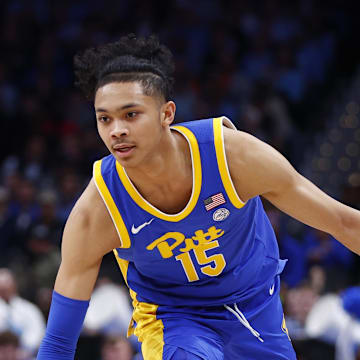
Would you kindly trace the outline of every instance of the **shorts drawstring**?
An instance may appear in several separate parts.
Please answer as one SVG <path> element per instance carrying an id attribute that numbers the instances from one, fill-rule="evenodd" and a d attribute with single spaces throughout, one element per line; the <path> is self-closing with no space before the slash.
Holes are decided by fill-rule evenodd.
<path id="1" fill-rule="evenodd" d="M 246 318 L 243 314 L 238 308 L 236 303 L 234 303 L 234 306 L 235 310 L 233 309 L 229 306 L 225 304 L 224 303 L 224 307 L 234 315 L 235 315 L 240 322 L 260 341 L 263 342 L 265 341 L 260 337 L 260 333 L 254 329 L 252 327 Z"/>

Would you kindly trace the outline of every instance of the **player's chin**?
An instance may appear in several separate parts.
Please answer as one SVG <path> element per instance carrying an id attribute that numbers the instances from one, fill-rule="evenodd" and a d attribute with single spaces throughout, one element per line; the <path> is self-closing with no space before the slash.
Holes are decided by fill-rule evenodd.
<path id="1" fill-rule="evenodd" d="M 122 166 L 127 167 L 133 167 L 137 166 L 138 162 L 139 162 L 137 154 L 135 153 L 135 149 L 134 149 L 125 154 L 118 151 L 113 152 L 113 154 L 119 164 L 120 163 Z"/>

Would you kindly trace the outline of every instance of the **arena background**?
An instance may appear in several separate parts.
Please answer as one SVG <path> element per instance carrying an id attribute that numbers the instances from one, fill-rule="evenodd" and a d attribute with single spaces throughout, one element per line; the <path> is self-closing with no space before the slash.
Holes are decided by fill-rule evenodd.
<path id="1" fill-rule="evenodd" d="M 0 86 L 0 267 L 10 269 L 17 281 L 18 297 L 36 304 L 46 319 L 55 277 L 60 260 L 61 233 L 72 206 L 90 179 L 93 162 L 107 153 L 97 134 L 92 106 L 73 85 L 72 60 L 77 51 L 118 39 L 121 35 L 132 32 L 142 37 L 155 32 L 173 52 L 176 64 L 176 87 L 177 121 L 226 115 L 240 128 L 269 143 L 283 153 L 299 171 L 337 199 L 356 208 L 360 207 L 360 125 L 359 121 L 360 57 L 357 1 L 265 0 L 204 0 L 152 1 L 146 0 L 90 1 L 2 0 L 0 4 L 1 27 Z M 310 334 L 307 325 L 308 317 L 317 302 L 331 295 L 333 299 L 338 299 L 347 287 L 358 285 L 360 276 L 360 260 L 328 235 L 311 229 L 287 217 L 269 204 L 264 203 L 278 237 L 281 257 L 289 260 L 282 277 L 282 296 L 288 327 L 299 359 L 334 359 L 337 338 L 326 333 Z M 123 306 L 114 307 L 114 317 L 98 320 L 96 312 L 79 340 L 77 359 L 97 360 L 132 359 L 121 336 L 127 332 L 117 313 L 125 311 Z M 22 339 L 26 332 L 36 333 L 35 322 L 15 324 L 5 316 L 10 306 L 2 299 L 6 283 L 0 278 L 0 360 L 31 359 L 36 355 L 36 340 L 31 347 Z M 109 303 L 114 303 L 117 295 L 129 304 L 120 273 L 111 256 L 105 256 L 97 289 Z M 6 347 L 20 350 L 16 356 L 4 355 Z M 106 296 L 106 286 L 112 286 L 115 296 Z M 360 341 L 356 336 L 351 345 L 354 349 Z M 358 326 L 356 315 L 349 315 Z M 135 352 L 139 349 L 131 339 Z M 103 302 L 103 309 L 111 306 Z"/>

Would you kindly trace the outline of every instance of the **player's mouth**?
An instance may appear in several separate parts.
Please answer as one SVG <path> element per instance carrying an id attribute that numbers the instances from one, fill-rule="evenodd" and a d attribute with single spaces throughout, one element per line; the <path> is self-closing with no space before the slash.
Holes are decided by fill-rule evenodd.
<path id="1" fill-rule="evenodd" d="M 124 158 L 128 156 L 132 153 L 135 148 L 135 146 L 130 144 L 120 144 L 122 145 L 117 145 L 113 146 L 113 149 L 119 158 Z"/>

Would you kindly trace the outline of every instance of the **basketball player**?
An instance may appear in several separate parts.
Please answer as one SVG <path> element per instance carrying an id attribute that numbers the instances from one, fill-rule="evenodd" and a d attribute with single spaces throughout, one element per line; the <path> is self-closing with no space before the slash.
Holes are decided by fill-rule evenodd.
<path id="1" fill-rule="evenodd" d="M 90 49 L 75 57 L 77 84 L 94 102 L 98 133 L 111 154 L 94 163 L 93 178 L 73 209 L 65 227 L 62 245 L 62 261 L 56 280 L 46 334 L 39 351 L 38 360 L 73 359 L 77 341 L 103 255 L 113 250 L 133 300 L 134 310 L 128 334 L 135 333 L 141 343 L 144 360 L 296 359 L 287 331 L 279 296 L 279 276 L 286 262 L 280 259 L 275 235 L 261 204 L 259 194 L 286 213 L 307 224 L 331 234 L 355 253 L 360 253 L 360 212 L 335 201 L 295 171 L 285 158 L 274 149 L 250 135 L 236 130 L 229 119 L 221 117 L 183 123 L 173 126 L 176 108 L 171 96 L 173 66 L 170 52 L 153 37 L 144 39 L 129 35 L 97 49 Z"/>

